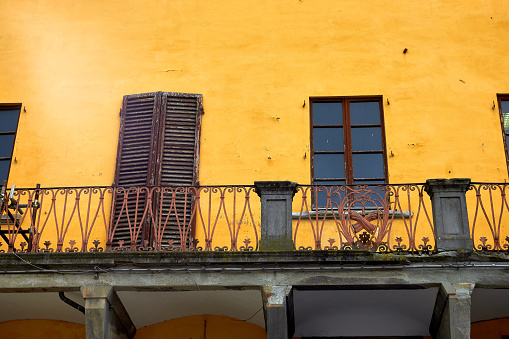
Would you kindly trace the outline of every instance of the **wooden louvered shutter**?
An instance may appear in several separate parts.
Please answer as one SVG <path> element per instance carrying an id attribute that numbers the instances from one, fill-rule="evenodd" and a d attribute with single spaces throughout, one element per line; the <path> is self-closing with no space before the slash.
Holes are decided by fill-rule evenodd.
<path id="1" fill-rule="evenodd" d="M 202 106 L 202 95 L 192 94 L 159 92 L 125 96 L 123 103 L 115 179 L 114 185 L 123 187 L 160 185 L 165 186 L 190 186 L 198 184 L 198 161 Z M 162 239 L 164 245 L 169 240 L 173 240 L 176 245 L 180 243 L 180 235 L 176 220 L 189 222 L 192 211 L 192 197 L 188 196 L 186 209 L 184 206 L 184 197 L 180 194 L 176 198 L 177 213 L 173 210 L 170 214 Z M 113 238 L 114 246 L 120 240 L 124 241 L 125 247 L 131 244 L 131 235 L 124 202 L 124 195 L 117 193 L 114 200 L 114 223 L 118 223 Z M 147 217 L 143 224 L 143 229 L 137 239 L 138 246 L 144 240 L 150 240 L 151 222 L 156 221 Z M 161 200 L 154 201 L 154 211 L 159 211 L 158 204 L 162 204 L 163 218 L 170 212 L 171 198 L 167 196 Z M 132 226 L 136 210 L 136 197 L 131 193 L 126 201 Z M 139 224 L 145 208 L 146 197 L 141 195 L 138 201 L 137 222 Z"/>
<path id="2" fill-rule="evenodd" d="M 194 94 L 172 93 L 163 93 L 162 100 L 162 111 L 164 115 L 160 133 L 160 148 L 158 164 L 158 172 L 159 184 L 163 186 L 193 186 L 198 184 L 199 145 L 202 109 L 202 96 Z M 180 234 L 185 226 L 189 225 L 192 211 L 192 196 L 178 193 L 175 203 L 177 209 L 177 213 L 173 210 L 170 214 L 167 226 L 162 237 L 163 244 L 172 239 L 175 244 L 180 244 Z M 168 214 L 171 204 L 171 199 L 165 198 L 162 202 L 163 216 Z M 179 233 L 177 218 L 178 216 L 181 228 Z"/>
<path id="3" fill-rule="evenodd" d="M 121 121 L 115 179 L 114 185 L 126 187 L 155 185 L 155 167 L 157 153 L 161 92 L 124 96 L 123 105 L 121 113 Z M 130 193 L 127 203 L 124 207 L 124 194 L 116 193 L 114 203 L 114 222 L 118 222 L 114 236 L 114 243 L 123 240 L 127 246 L 132 242 L 126 212 L 129 212 L 130 220 L 133 225 L 136 208 L 136 197 Z M 146 200 L 146 196 L 141 196 L 138 205 L 137 224 L 141 221 Z M 144 230 L 137 238 L 137 244 L 148 238 L 147 220 L 144 221 Z"/>

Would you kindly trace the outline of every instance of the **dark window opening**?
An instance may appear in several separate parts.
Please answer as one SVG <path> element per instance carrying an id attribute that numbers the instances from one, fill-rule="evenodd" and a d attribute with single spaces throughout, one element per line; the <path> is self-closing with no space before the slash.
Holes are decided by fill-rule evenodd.
<path id="1" fill-rule="evenodd" d="M 0 183 L 8 179 L 16 135 L 21 105 L 22 104 L 0 104 Z"/>
<path id="2" fill-rule="evenodd" d="M 310 98 L 311 106 L 311 147 L 312 151 L 311 168 L 311 173 L 314 185 L 330 186 L 335 185 L 367 185 L 371 187 L 387 183 L 387 170 L 385 148 L 382 97 L 328 97 L 326 98 Z M 326 193 L 318 193 L 317 200 L 317 207 L 326 207 Z M 339 200 L 343 192 L 338 192 L 332 197 L 332 201 Z"/>
<path id="3" fill-rule="evenodd" d="M 509 138 L 509 95 L 498 95 L 498 105 L 500 114 L 500 118 L 502 127 L 502 131 L 503 137 L 506 156 L 506 160 L 508 168 L 509 173 L 509 154 L 508 150 Z"/>

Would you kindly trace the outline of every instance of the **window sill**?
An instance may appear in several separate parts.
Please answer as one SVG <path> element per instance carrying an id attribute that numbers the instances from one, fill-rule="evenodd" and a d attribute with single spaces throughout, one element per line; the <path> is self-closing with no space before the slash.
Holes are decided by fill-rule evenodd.
<path id="1" fill-rule="evenodd" d="M 300 217 L 301 219 L 316 218 L 318 212 L 318 218 L 323 219 L 325 215 L 325 219 L 334 219 L 334 216 L 339 219 L 339 211 L 335 210 L 327 209 L 327 213 L 325 208 L 321 208 L 317 210 L 319 211 L 313 210 L 309 211 L 309 214 L 307 211 L 299 212 L 292 212 L 292 219 L 296 221 Z M 407 219 L 415 213 L 407 211 L 389 210 L 389 218 L 400 219 Z M 366 215 L 372 212 L 377 212 L 373 209 L 366 209 L 365 212 Z M 348 211 L 344 211 L 345 216 L 348 216 Z M 354 210 L 357 212 L 359 210 Z"/>

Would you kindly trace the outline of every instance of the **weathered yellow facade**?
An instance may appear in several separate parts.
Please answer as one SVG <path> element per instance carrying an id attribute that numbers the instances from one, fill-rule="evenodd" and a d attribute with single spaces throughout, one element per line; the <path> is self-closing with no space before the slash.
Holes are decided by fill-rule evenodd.
<path id="1" fill-rule="evenodd" d="M 162 0 L 146 1 L 128 0 L 64 2 L 57 0 L 2 0 L 0 7 L 0 103 L 21 103 L 22 107 L 12 158 L 8 184 L 23 187 L 111 186 L 114 180 L 120 121 L 119 113 L 124 95 L 162 91 L 202 94 L 204 113 L 202 117 L 199 162 L 199 185 L 252 185 L 254 181 L 287 180 L 311 185 L 310 124 L 310 97 L 359 96 L 382 96 L 387 161 L 388 183 L 422 183 L 431 178 L 470 178 L 475 182 L 507 182 L 508 169 L 496 94 L 509 93 L 509 48 L 505 42 L 509 31 L 509 5 L 503 0 L 444 1 L 440 0 L 386 0 L 382 1 L 334 0 Z M 101 226 L 95 228 L 91 238 L 106 241 L 105 229 Z M 215 235 L 219 245 L 229 244 L 230 237 L 224 230 Z M 81 237 L 79 229 L 70 229 L 66 241 Z M 335 232 L 331 222 L 326 229 L 323 241 Z M 260 214 L 257 200 L 254 212 L 256 226 Z M 111 199 L 105 199 L 107 224 Z M 252 236 L 249 230 L 241 234 L 239 241 Z M 55 231 L 46 231 L 45 240 L 55 236 Z M 433 237 L 431 228 L 427 227 L 423 235 Z M 312 232 L 302 229 L 310 241 Z M 198 228 L 196 236 L 203 238 L 203 231 Z M 470 196 L 470 206 L 475 206 L 475 198 Z"/>
<path id="2" fill-rule="evenodd" d="M 113 180 L 119 125 L 118 113 L 123 95 L 156 91 L 203 93 L 204 107 L 200 160 L 200 184 L 250 184 L 255 180 L 290 180 L 305 184 L 310 182 L 309 143 L 309 96 L 332 96 L 383 95 L 389 178 L 390 183 L 421 182 L 428 178 L 469 177 L 476 181 L 503 182 L 508 176 L 501 134 L 496 94 L 509 92 L 505 71 L 508 67 L 503 42 L 507 32 L 507 9 L 502 1 L 413 1 L 384 1 L 380 2 L 287 0 L 283 1 L 153 1 L 149 3 L 134 1 L 91 1 L 64 5 L 58 1 L 3 1 L 1 60 L 0 91 L 4 103 L 23 103 L 9 183 L 28 188 L 40 183 L 43 187 L 66 186 L 110 185 Z"/>

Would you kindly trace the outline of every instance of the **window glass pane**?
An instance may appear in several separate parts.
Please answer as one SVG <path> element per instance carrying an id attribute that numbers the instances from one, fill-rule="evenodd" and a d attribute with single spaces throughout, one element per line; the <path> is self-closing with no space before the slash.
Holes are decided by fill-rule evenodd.
<path id="1" fill-rule="evenodd" d="M 364 102 L 350 102 L 350 117 L 352 125 L 375 124 L 380 124 L 380 118 L 379 101 L 368 101 Z"/>
<path id="2" fill-rule="evenodd" d="M 504 128 L 507 134 L 508 132 L 509 134 L 509 101 L 503 100 L 501 102 L 502 115 L 503 117 Z"/>
<path id="3" fill-rule="evenodd" d="M 315 181 L 314 184 L 317 185 L 322 185 L 329 189 L 331 194 L 331 203 L 332 208 L 338 208 L 338 205 L 340 205 L 342 197 L 345 195 L 345 191 L 340 190 L 340 188 L 335 186 L 340 186 L 345 185 L 345 181 Z M 317 202 L 316 200 L 317 207 L 327 207 L 327 192 L 325 188 L 323 188 L 321 193 L 319 190 L 317 193 Z M 315 201 L 312 202 L 315 203 Z"/>
<path id="4" fill-rule="evenodd" d="M 0 135 L 0 157 L 11 157 L 15 135 Z"/>
<path id="5" fill-rule="evenodd" d="M 312 110 L 313 118 L 313 125 L 343 125 L 342 112 L 342 102 L 314 102 Z"/>
<path id="6" fill-rule="evenodd" d="M 7 179 L 10 162 L 10 160 L 0 160 L 0 183 L 4 183 L 2 182 Z"/>
<path id="7" fill-rule="evenodd" d="M 343 180 L 315 180 L 314 183 L 314 185 L 333 186 L 340 186 L 345 185 L 345 181 Z"/>
<path id="8" fill-rule="evenodd" d="M 508 146 L 509 148 L 509 135 L 506 135 L 506 143 Z"/>
<path id="9" fill-rule="evenodd" d="M 343 178 L 345 177 L 344 156 L 343 154 L 314 154 L 314 178 Z"/>
<path id="10" fill-rule="evenodd" d="M 364 203 L 365 208 L 372 209 L 381 208 L 385 206 L 386 192 L 384 188 L 385 183 L 383 180 L 379 181 L 374 180 L 362 181 L 355 180 L 354 183 L 356 185 L 362 185 L 362 190 L 358 190 L 358 188 L 354 186 L 354 188 L 358 191 L 357 195 Z M 361 205 L 357 207 L 362 207 Z"/>
<path id="11" fill-rule="evenodd" d="M 0 128 L 0 132 L 15 132 L 17 128 L 18 117 L 19 113 L 19 109 L 8 109 L 6 110 L 0 109 L 0 122 L 1 120 Z"/>
<path id="12" fill-rule="evenodd" d="M 385 181 L 383 180 L 354 180 L 354 185 L 368 185 L 372 186 L 381 185 L 385 185 Z"/>
<path id="13" fill-rule="evenodd" d="M 381 128 L 379 127 L 352 127 L 351 131 L 352 143 L 352 151 L 375 151 L 383 149 L 382 145 Z"/>
<path id="14" fill-rule="evenodd" d="M 378 153 L 376 154 L 352 154 L 353 164 L 353 174 L 354 178 L 385 178 L 384 172 L 383 161 L 383 154 Z"/>
<path id="15" fill-rule="evenodd" d="M 313 128 L 313 145 L 314 151 L 344 151 L 343 140 L 343 128 Z"/>

